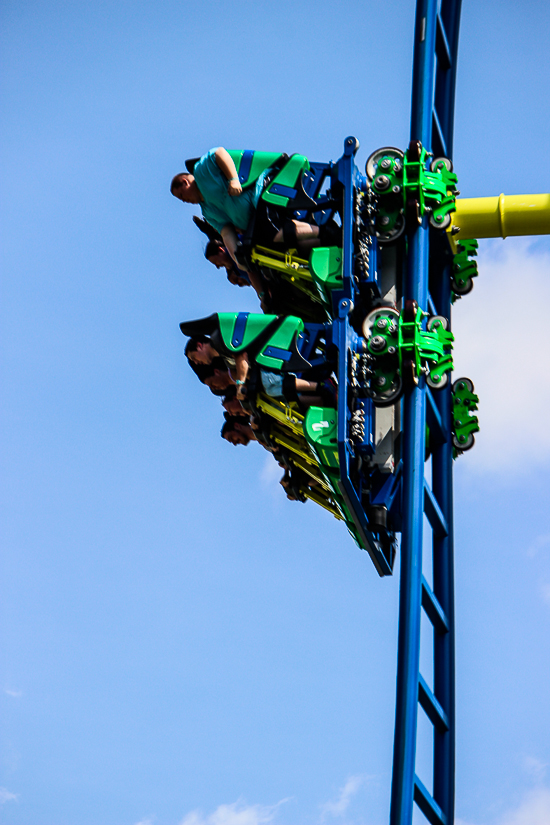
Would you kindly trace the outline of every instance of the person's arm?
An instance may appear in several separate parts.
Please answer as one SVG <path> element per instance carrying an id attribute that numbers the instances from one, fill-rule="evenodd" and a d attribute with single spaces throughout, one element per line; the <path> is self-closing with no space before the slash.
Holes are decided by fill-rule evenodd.
<path id="1" fill-rule="evenodd" d="M 242 191 L 234 161 L 229 154 L 223 147 L 219 147 L 215 153 L 215 159 L 217 165 L 228 181 L 228 191 L 229 195 L 234 196 L 240 195 Z"/>
<path id="2" fill-rule="evenodd" d="M 237 233 L 232 224 L 227 224 L 221 229 L 221 233 L 225 248 L 234 262 L 238 265 L 236 258 L 236 252 L 238 240 Z"/>
<path id="3" fill-rule="evenodd" d="M 249 361 L 247 352 L 235 353 L 235 362 L 236 380 L 235 382 L 237 386 L 236 395 L 237 400 L 241 401 L 245 398 L 244 385 L 248 377 L 249 367 Z"/>
<path id="4" fill-rule="evenodd" d="M 236 252 L 238 240 L 237 234 L 235 229 L 231 224 L 227 224 L 222 228 L 221 233 L 224 244 L 230 256 L 237 266 L 241 268 L 241 264 L 236 260 Z M 243 270 L 248 275 L 251 285 L 257 293 L 263 312 L 267 311 L 267 304 L 265 300 L 266 296 L 265 289 L 260 275 L 250 271 Z"/>
<path id="5" fill-rule="evenodd" d="M 221 233 L 225 246 L 229 254 L 238 267 L 242 267 L 236 259 L 236 250 L 238 240 L 236 230 L 231 224 L 227 224 L 222 228 Z M 259 297 L 262 310 L 266 311 L 265 292 L 261 277 L 256 273 L 244 270 L 249 277 L 251 285 L 254 289 Z"/>

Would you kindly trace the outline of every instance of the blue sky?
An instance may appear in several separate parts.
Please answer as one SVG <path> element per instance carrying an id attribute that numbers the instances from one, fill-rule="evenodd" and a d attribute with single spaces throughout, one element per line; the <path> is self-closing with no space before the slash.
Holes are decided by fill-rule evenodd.
<path id="1" fill-rule="evenodd" d="M 286 502 L 266 453 L 256 446 L 235 449 L 220 439 L 221 408 L 184 365 L 179 321 L 219 310 L 256 309 L 254 296 L 229 285 L 202 257 L 202 240 L 191 222 L 192 211 L 169 196 L 169 180 L 186 159 L 216 145 L 302 152 L 314 160 L 337 159 L 348 134 L 360 138 L 359 165 L 379 146 L 408 144 L 414 2 L 262 3 L 43 2 L 5 1 L 2 12 L 2 364 L 3 502 L 0 800 L 2 822 L 17 825 L 371 825 L 387 821 L 394 711 L 398 577 L 381 580 L 338 523 L 314 506 Z M 483 242 L 474 293 L 456 304 L 457 370 L 472 377 L 481 397 L 481 430 L 475 449 L 456 465 L 457 710 L 458 714 L 457 815 L 463 825 L 545 825 L 550 819 L 550 528 L 548 512 L 550 461 L 547 311 L 550 295 L 550 242 L 548 238 Z M 549 49 L 550 9 L 545 1 L 514 2 L 464 3 L 457 91 L 455 165 L 463 197 L 550 191 Z M 427 772 L 427 745 L 421 738 L 418 770 Z M 429 645 L 421 654 L 429 673 Z"/>

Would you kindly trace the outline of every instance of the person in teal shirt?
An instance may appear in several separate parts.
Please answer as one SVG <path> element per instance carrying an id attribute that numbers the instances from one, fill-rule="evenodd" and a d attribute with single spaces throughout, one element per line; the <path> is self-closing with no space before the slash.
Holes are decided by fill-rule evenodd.
<path id="1" fill-rule="evenodd" d="M 206 221 L 219 232 L 232 259 L 236 262 L 237 232 L 245 232 L 252 218 L 263 188 L 265 179 L 271 170 L 265 170 L 258 179 L 254 187 L 243 192 L 233 159 L 222 146 L 211 150 L 200 158 L 194 166 L 193 173 L 180 173 L 173 178 L 170 189 L 172 194 L 183 202 L 198 204 Z M 262 301 L 264 294 L 260 277 L 254 273 L 247 273 L 253 287 Z"/>
<path id="2" fill-rule="evenodd" d="M 267 168 L 259 177 L 254 186 L 243 192 L 233 159 L 222 146 L 209 151 L 196 162 L 192 173 L 185 172 L 177 174 L 172 180 L 170 190 L 173 195 L 184 203 L 198 204 L 206 221 L 222 236 L 224 244 L 233 261 L 238 265 L 236 254 L 238 239 L 237 235 L 246 231 L 253 216 L 264 187 L 266 178 L 272 170 Z M 287 219 L 293 238 L 293 243 L 302 251 L 321 245 L 332 245 L 323 240 L 320 227 L 293 219 Z M 264 289 L 260 275 L 249 271 L 247 275 L 260 300 L 262 307 L 266 312 Z M 281 227 L 271 240 L 276 244 L 282 244 L 285 239 L 285 231 Z"/>
<path id="3" fill-rule="evenodd" d="M 193 172 L 196 183 L 204 199 L 200 205 L 205 220 L 221 233 L 224 226 L 230 223 L 238 230 L 244 232 L 249 225 L 262 192 L 265 179 L 271 170 L 267 169 L 261 174 L 252 188 L 234 195 L 232 184 L 239 182 L 235 171 L 236 182 L 233 178 L 228 180 L 217 162 L 215 154 L 226 150 L 218 149 L 212 149 L 195 164 Z"/>

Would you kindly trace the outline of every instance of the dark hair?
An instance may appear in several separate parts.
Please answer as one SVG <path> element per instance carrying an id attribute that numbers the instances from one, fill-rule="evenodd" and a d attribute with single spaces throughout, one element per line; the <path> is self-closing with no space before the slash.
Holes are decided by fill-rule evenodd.
<path id="1" fill-rule="evenodd" d="M 220 433 L 222 438 L 229 433 L 236 430 L 236 424 L 248 425 L 250 422 L 249 416 L 238 416 L 232 415 L 226 412 L 224 415 L 225 421 L 221 429 Z"/>
<path id="2" fill-rule="evenodd" d="M 230 413 L 226 411 L 223 414 L 225 421 L 232 424 L 239 423 L 246 425 L 250 424 L 250 416 L 247 414 L 238 414 Z"/>
<path id="3" fill-rule="evenodd" d="M 207 259 L 219 253 L 220 248 L 225 249 L 223 241 L 219 241 L 214 238 L 207 243 L 204 254 Z"/>
<path id="4" fill-rule="evenodd" d="M 182 177 L 191 177 L 190 173 L 186 172 L 182 172 L 174 176 L 171 182 L 170 188 L 170 192 L 174 195 L 174 192 L 180 189 L 182 184 Z"/>
<path id="5" fill-rule="evenodd" d="M 188 360 L 189 365 L 200 381 L 204 384 L 206 380 L 210 377 L 214 375 L 214 368 L 212 365 L 200 364 L 196 364 L 192 361 Z"/>
<path id="6" fill-rule="evenodd" d="M 184 350 L 184 354 L 189 358 L 190 354 L 197 351 L 197 345 L 200 343 L 204 344 L 206 343 L 210 343 L 210 338 L 204 335 L 199 334 L 191 337 L 188 341 L 186 345 Z"/>
<path id="7" fill-rule="evenodd" d="M 231 385 L 225 390 L 225 394 L 222 403 L 226 403 L 225 402 L 234 400 L 236 396 L 236 392 L 237 388 L 236 385 Z"/>

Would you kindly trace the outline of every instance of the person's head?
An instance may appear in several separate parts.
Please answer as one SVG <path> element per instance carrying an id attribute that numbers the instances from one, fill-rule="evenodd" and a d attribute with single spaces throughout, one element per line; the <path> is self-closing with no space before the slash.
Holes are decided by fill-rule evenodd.
<path id="1" fill-rule="evenodd" d="M 205 258 L 217 268 L 222 268 L 231 269 L 233 262 L 225 246 L 215 239 L 209 241 L 205 249 Z"/>
<path id="2" fill-rule="evenodd" d="M 227 279 L 231 284 L 236 285 L 240 287 L 250 286 L 250 282 L 245 278 L 241 276 L 234 270 L 227 270 Z"/>
<path id="3" fill-rule="evenodd" d="M 210 364 L 216 355 L 216 351 L 212 348 L 209 337 L 202 335 L 195 335 L 190 338 L 186 345 L 184 352 L 188 360 L 196 364 Z"/>
<path id="4" fill-rule="evenodd" d="M 204 200 L 193 175 L 186 172 L 176 174 L 171 182 L 170 190 L 173 196 L 185 203 L 198 204 Z"/>
<path id="5" fill-rule="evenodd" d="M 247 446 L 251 439 L 249 432 L 249 419 L 245 416 L 230 416 L 226 414 L 226 420 L 221 430 L 221 437 L 235 446 L 242 445 Z"/>
<path id="6" fill-rule="evenodd" d="M 217 391 L 215 394 L 223 395 L 229 386 L 233 384 L 232 378 L 227 370 L 225 371 L 215 368 L 214 367 L 212 374 L 205 378 L 204 383 L 213 391 Z"/>
<path id="7" fill-rule="evenodd" d="M 233 385 L 233 381 L 227 369 L 220 368 L 211 364 L 194 363 L 193 361 L 188 360 L 189 365 L 201 382 L 207 386 L 213 394 L 223 397 L 226 393 L 229 386 Z"/>
<path id="8" fill-rule="evenodd" d="M 241 402 L 236 397 L 236 386 L 231 384 L 222 400 L 222 405 L 227 412 L 234 415 L 238 415 L 243 413 L 243 408 Z"/>

